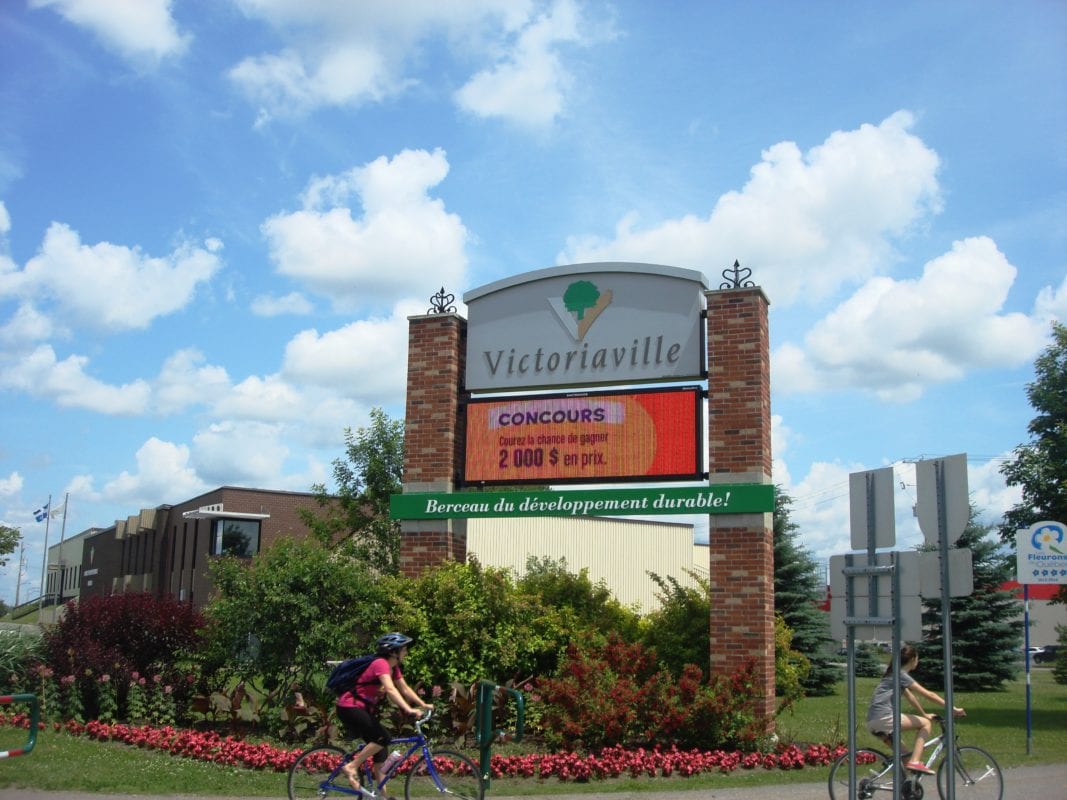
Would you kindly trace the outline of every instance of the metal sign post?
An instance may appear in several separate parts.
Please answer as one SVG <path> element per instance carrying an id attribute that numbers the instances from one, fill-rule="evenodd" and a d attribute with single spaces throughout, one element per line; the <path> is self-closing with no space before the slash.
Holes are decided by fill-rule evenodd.
<path id="1" fill-rule="evenodd" d="M 1029 584 L 1067 584 L 1067 527 L 1063 523 L 1051 521 L 1041 521 L 1016 532 L 1017 581 L 1024 587 L 1024 641 L 1026 688 L 1026 751 L 1028 755 L 1032 753 L 1032 698 L 1029 623 Z"/>
<path id="2" fill-rule="evenodd" d="M 937 547 L 940 561 L 941 601 L 945 702 L 945 734 L 947 743 L 944 768 L 949 779 L 945 781 L 946 800 L 955 800 L 954 729 L 953 654 L 951 624 L 951 597 L 949 559 L 949 549 L 963 533 L 971 516 L 967 485 L 966 455 L 961 454 L 943 458 L 916 462 L 917 501 L 916 511 L 926 542 Z"/>

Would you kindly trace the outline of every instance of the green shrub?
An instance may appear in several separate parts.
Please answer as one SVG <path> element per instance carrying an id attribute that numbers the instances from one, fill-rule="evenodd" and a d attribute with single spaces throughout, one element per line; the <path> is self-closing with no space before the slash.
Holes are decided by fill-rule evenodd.
<path id="1" fill-rule="evenodd" d="M 36 691 L 36 678 L 31 672 L 33 665 L 43 657 L 43 641 L 39 632 L 28 632 L 12 630 L 0 631 L 0 694 L 32 693 Z"/>

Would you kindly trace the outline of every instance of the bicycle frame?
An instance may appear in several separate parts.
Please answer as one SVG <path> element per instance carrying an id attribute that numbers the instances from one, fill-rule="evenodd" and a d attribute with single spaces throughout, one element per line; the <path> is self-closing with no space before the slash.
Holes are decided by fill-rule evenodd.
<path id="1" fill-rule="evenodd" d="M 368 777 L 368 783 L 373 786 L 376 793 L 381 792 L 392 777 L 396 775 L 398 769 L 410 759 L 412 755 L 421 750 L 421 759 L 426 763 L 427 771 L 439 791 L 444 789 L 430 753 L 428 740 L 421 730 L 422 724 L 430 719 L 430 714 L 414 722 L 417 733 L 413 736 L 391 738 L 389 746 L 408 744 L 410 746 L 400 759 L 390 766 L 379 783 L 375 784 L 373 777 L 373 764 L 369 761 L 364 763 L 363 767 Z M 342 769 L 359 751 L 358 749 L 346 753 L 338 765 L 320 786 L 325 791 L 335 792 L 358 796 L 365 795 L 364 791 L 353 788 L 346 783 L 334 783 L 335 779 L 342 774 Z"/>
<path id="2" fill-rule="evenodd" d="M 933 769 L 933 765 L 937 762 L 945 747 L 945 741 L 944 720 L 937 716 L 933 717 L 941 726 L 941 733 L 924 742 L 923 751 L 934 748 L 924 763 L 928 768 Z M 892 791 L 893 785 L 891 778 L 893 771 L 893 763 L 890 759 L 889 766 L 871 779 L 870 789 Z M 918 783 L 924 775 L 923 773 L 913 773 L 905 770 L 905 780 L 913 780 Z M 889 782 L 884 784 L 878 783 L 889 776 Z"/>

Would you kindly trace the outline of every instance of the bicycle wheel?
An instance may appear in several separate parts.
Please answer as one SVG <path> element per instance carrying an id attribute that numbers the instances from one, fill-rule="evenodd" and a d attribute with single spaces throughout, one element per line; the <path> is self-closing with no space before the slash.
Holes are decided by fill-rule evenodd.
<path id="1" fill-rule="evenodd" d="M 956 775 L 955 786 L 955 797 L 961 800 L 1003 800 L 1003 778 L 1001 770 L 993 757 L 981 748 L 973 746 L 961 746 L 955 751 L 954 770 Z M 942 760 L 937 773 L 937 783 L 940 796 L 945 798 L 948 774 L 947 760 Z"/>
<path id="2" fill-rule="evenodd" d="M 443 794 L 466 800 L 482 800 L 484 793 L 484 787 L 478 766 L 468 757 L 455 752 L 440 750 L 432 754 L 433 770 L 437 776 L 436 782 L 424 758 L 411 762 L 410 769 L 405 782 L 405 800 L 415 800 L 419 798 L 428 798 Z"/>
<path id="3" fill-rule="evenodd" d="M 333 746 L 320 746 L 309 750 L 300 755 L 289 769 L 287 785 L 289 800 L 318 800 L 333 793 L 332 788 L 337 784 L 329 779 L 345 753 L 340 748 Z M 349 784 L 343 774 L 339 773 L 335 781 L 340 781 L 340 785 L 349 789 Z"/>
<path id="4" fill-rule="evenodd" d="M 874 749 L 861 748 L 856 750 L 856 770 L 857 800 L 868 800 L 874 796 L 876 788 L 892 787 L 891 761 L 888 756 Z M 828 787 L 831 800 L 849 800 L 849 755 L 845 752 L 832 766 L 829 774 Z"/>

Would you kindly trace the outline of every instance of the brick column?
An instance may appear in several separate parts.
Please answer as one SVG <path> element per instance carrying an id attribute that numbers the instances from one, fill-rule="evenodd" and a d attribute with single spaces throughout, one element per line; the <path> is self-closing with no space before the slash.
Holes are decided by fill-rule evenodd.
<path id="1" fill-rule="evenodd" d="M 405 425 L 405 456 L 403 486 L 405 492 L 451 492 L 461 466 L 465 422 L 460 413 L 460 397 L 465 369 L 467 322 L 456 314 L 434 314 L 409 317 L 408 367 Z M 399 568 L 405 575 L 414 576 L 428 567 L 446 560 L 466 561 L 466 521 L 403 521 Z"/>
<path id="2" fill-rule="evenodd" d="M 769 364 L 768 302 L 761 288 L 707 291 L 708 310 L 707 325 L 709 408 L 708 438 L 710 483 L 771 483 L 772 473 Z M 773 548 L 772 513 L 709 516 L 711 605 L 711 669 L 714 674 L 731 674 L 755 658 L 757 680 L 766 694 L 762 711 L 771 719 L 775 710 Z"/>

